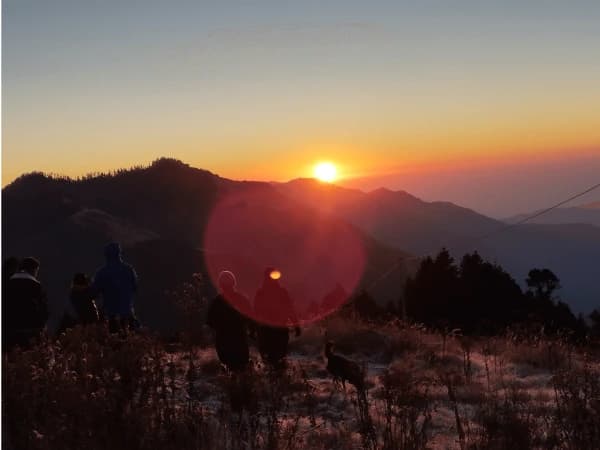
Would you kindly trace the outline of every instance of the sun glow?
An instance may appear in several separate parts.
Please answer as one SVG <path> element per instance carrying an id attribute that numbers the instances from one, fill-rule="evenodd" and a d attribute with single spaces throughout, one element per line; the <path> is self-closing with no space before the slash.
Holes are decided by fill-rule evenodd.
<path id="1" fill-rule="evenodd" d="M 334 182 L 337 178 L 337 171 L 336 167 L 333 163 L 327 162 L 322 162 L 317 164 L 314 168 L 314 177 L 323 182 Z"/>

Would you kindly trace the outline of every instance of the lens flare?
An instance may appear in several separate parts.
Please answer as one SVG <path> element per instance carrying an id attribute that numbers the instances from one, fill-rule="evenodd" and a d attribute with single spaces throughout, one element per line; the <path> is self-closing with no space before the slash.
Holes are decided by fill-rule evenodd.
<path id="1" fill-rule="evenodd" d="M 272 270 L 269 275 L 271 279 L 276 280 L 280 279 L 282 274 L 281 273 L 279 270 Z"/>
<path id="2" fill-rule="evenodd" d="M 213 207 L 204 232 L 202 249 L 206 270 L 212 284 L 219 287 L 219 276 L 224 268 L 233 273 L 236 280 L 235 291 L 240 294 L 225 298 L 236 309 L 257 322 L 272 326 L 288 327 L 290 320 L 295 324 L 306 324 L 318 321 L 339 309 L 350 297 L 362 279 L 366 263 L 366 251 L 362 235 L 353 227 L 299 206 L 278 208 L 265 195 L 264 190 L 247 189 L 243 191 L 233 192 L 220 198 Z M 268 283 L 275 280 L 279 286 Z"/>

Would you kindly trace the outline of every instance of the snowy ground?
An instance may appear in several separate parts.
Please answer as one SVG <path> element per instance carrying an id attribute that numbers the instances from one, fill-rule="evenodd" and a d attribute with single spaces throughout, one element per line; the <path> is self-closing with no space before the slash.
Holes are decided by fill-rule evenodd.
<path id="1" fill-rule="evenodd" d="M 262 364 L 256 350 L 252 349 L 252 369 L 240 377 L 231 376 L 220 365 L 212 348 L 195 348 L 190 353 L 175 352 L 165 357 L 179 370 L 179 383 L 185 384 L 184 375 L 192 359 L 194 366 L 193 397 L 213 415 L 228 409 L 231 417 L 237 417 L 235 403 L 240 395 L 247 414 L 274 403 L 280 426 L 293 429 L 294 439 L 304 439 L 309 446 L 312 437 L 322 439 L 330 434 L 331 448 L 364 447 L 364 425 L 368 422 L 377 435 L 377 445 L 382 445 L 388 432 L 388 440 L 421 439 L 421 448 L 456 449 L 488 443 L 494 432 L 522 433 L 514 439 L 533 440 L 532 435 L 551 423 L 558 399 L 552 376 L 563 371 L 588 369 L 600 375 L 599 361 L 588 361 L 588 357 L 565 345 L 544 339 L 524 344 L 505 338 L 486 338 L 468 339 L 458 336 L 444 336 L 416 328 L 406 328 L 391 324 L 377 328 L 363 324 L 350 331 L 345 324 L 332 321 L 324 325 L 308 327 L 299 339 L 292 340 L 286 369 L 271 371 Z M 347 384 L 345 389 L 334 382 L 326 369 L 323 345 L 327 339 L 336 342 L 338 352 L 366 366 L 368 417 L 362 411 L 355 387 Z"/>

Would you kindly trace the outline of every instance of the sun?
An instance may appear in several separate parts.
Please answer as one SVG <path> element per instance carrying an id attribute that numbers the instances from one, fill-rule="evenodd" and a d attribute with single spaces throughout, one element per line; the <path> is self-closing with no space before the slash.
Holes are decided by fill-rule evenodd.
<path id="1" fill-rule="evenodd" d="M 323 182 L 327 182 L 329 183 L 335 181 L 337 178 L 337 171 L 336 167 L 333 163 L 329 162 L 321 162 L 316 164 L 313 171 L 314 177 Z"/>

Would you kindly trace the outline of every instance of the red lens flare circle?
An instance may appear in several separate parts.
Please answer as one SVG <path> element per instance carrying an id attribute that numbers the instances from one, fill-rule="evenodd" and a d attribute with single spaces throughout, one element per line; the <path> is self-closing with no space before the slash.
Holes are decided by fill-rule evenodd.
<path id="1" fill-rule="evenodd" d="M 356 229 L 340 221 L 288 201 L 271 190 L 264 188 L 229 194 L 218 200 L 210 215 L 203 240 L 205 260 L 208 273 L 214 285 L 218 286 L 219 274 L 225 270 L 231 271 L 236 277 L 236 291 L 249 299 L 250 307 L 238 303 L 239 295 L 226 295 L 226 299 L 237 309 L 260 323 L 276 326 L 294 326 L 317 321 L 338 309 L 350 296 L 361 280 L 366 260 L 362 237 Z"/>

